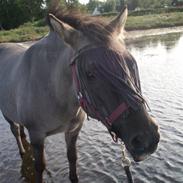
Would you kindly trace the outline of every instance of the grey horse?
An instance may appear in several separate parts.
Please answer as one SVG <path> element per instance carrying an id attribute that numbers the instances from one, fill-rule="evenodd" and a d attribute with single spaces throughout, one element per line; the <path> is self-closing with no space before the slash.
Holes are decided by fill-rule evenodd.
<path id="1" fill-rule="evenodd" d="M 141 93 L 140 84 L 137 65 L 134 59 L 126 49 L 122 37 L 124 27 L 127 17 L 127 7 L 118 16 L 109 23 L 101 22 L 98 18 L 86 17 L 70 14 L 64 14 L 58 9 L 51 11 L 48 18 L 49 22 L 50 30 L 49 34 L 28 48 L 17 43 L 8 43 L 0 45 L 0 108 L 5 118 L 9 123 L 18 145 L 21 157 L 25 152 L 22 142 L 22 138 L 25 138 L 24 127 L 28 130 L 30 141 L 34 151 L 36 183 L 43 183 L 43 179 L 42 175 L 45 168 L 44 151 L 44 139 L 48 136 L 60 132 L 64 132 L 67 148 L 67 153 L 70 171 L 69 175 L 72 183 L 78 182 L 76 163 L 77 159 L 76 142 L 79 132 L 86 117 L 86 113 L 92 117 L 102 121 L 112 135 L 123 140 L 128 150 L 131 154 L 135 161 L 141 161 L 148 155 L 152 153 L 156 150 L 159 139 L 159 134 L 157 125 L 147 112 L 145 103 Z"/>

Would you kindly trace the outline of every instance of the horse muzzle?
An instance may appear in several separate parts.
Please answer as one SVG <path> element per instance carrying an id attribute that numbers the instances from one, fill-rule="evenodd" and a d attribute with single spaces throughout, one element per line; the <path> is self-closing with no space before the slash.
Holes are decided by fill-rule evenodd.
<path id="1" fill-rule="evenodd" d="M 142 136 L 140 136 L 140 135 L 133 138 L 130 143 L 130 144 L 129 148 L 127 144 L 127 147 L 128 150 L 132 156 L 134 160 L 134 161 L 139 162 L 144 160 L 150 155 L 155 152 L 158 146 L 158 145 L 160 138 L 159 132 L 156 132 L 158 133 L 154 136 L 148 139 L 148 137 Z"/>

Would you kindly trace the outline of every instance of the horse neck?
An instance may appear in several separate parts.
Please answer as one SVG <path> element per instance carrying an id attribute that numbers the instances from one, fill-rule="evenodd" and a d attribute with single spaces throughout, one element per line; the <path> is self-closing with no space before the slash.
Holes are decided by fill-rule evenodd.
<path id="1" fill-rule="evenodd" d="M 68 98 L 74 101 L 74 103 L 75 103 L 77 99 L 75 94 L 75 90 L 73 85 L 72 74 L 70 66 L 71 60 L 73 57 L 74 52 L 73 52 L 72 48 L 65 44 L 64 42 L 57 33 L 51 31 L 47 37 L 45 38 L 46 43 L 48 46 L 47 52 L 48 52 L 52 53 L 51 58 L 53 57 L 54 63 L 55 61 L 54 67 L 51 72 L 52 81 L 55 94 L 60 102 L 63 102 L 63 95 L 68 101 Z M 49 55 L 49 53 L 46 54 Z M 69 102 L 72 103 L 72 102 L 73 101 Z"/>

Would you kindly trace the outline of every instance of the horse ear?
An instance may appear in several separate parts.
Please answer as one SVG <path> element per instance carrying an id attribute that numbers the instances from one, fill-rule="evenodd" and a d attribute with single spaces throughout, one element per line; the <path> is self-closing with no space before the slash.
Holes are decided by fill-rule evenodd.
<path id="1" fill-rule="evenodd" d="M 127 6 L 125 6 L 116 18 L 112 20 L 109 24 L 109 26 L 112 30 L 113 32 L 117 32 L 117 34 L 121 34 L 123 32 L 127 18 L 128 12 Z"/>
<path id="2" fill-rule="evenodd" d="M 63 40 L 71 46 L 74 47 L 73 39 L 74 37 L 76 41 L 77 35 L 79 36 L 79 31 L 78 31 L 69 25 L 63 22 L 56 17 L 52 14 L 49 14 L 49 17 L 50 23 L 54 31 L 55 31 L 60 35 Z"/>

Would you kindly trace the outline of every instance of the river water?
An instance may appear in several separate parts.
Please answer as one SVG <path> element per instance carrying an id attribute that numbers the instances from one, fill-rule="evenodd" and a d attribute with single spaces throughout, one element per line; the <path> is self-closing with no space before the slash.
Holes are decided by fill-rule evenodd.
<path id="1" fill-rule="evenodd" d="M 128 48 L 137 60 L 139 67 L 143 92 L 151 108 L 151 112 L 155 117 L 159 123 L 161 135 L 161 139 L 158 150 L 148 159 L 140 163 L 136 163 L 132 162 L 132 172 L 136 183 L 183 183 L 183 34 L 177 33 L 167 35 L 142 38 L 134 41 L 128 44 Z M 101 123 L 94 120 L 84 122 L 85 123 L 78 139 L 78 166 L 80 178 L 80 183 L 117 183 L 126 182 L 126 177 L 121 165 L 121 158 L 119 145 L 113 143 L 108 133 Z M 9 129 L 8 125 L 0 113 L 0 183 L 22 183 L 20 176 L 20 170 L 21 162 L 15 140 Z M 52 178 L 46 172 L 44 176 L 48 183 L 69 183 L 68 176 L 68 164 L 66 156 L 66 152 L 64 138 L 63 134 L 59 134 L 45 139 L 47 166 L 51 172 Z"/>

